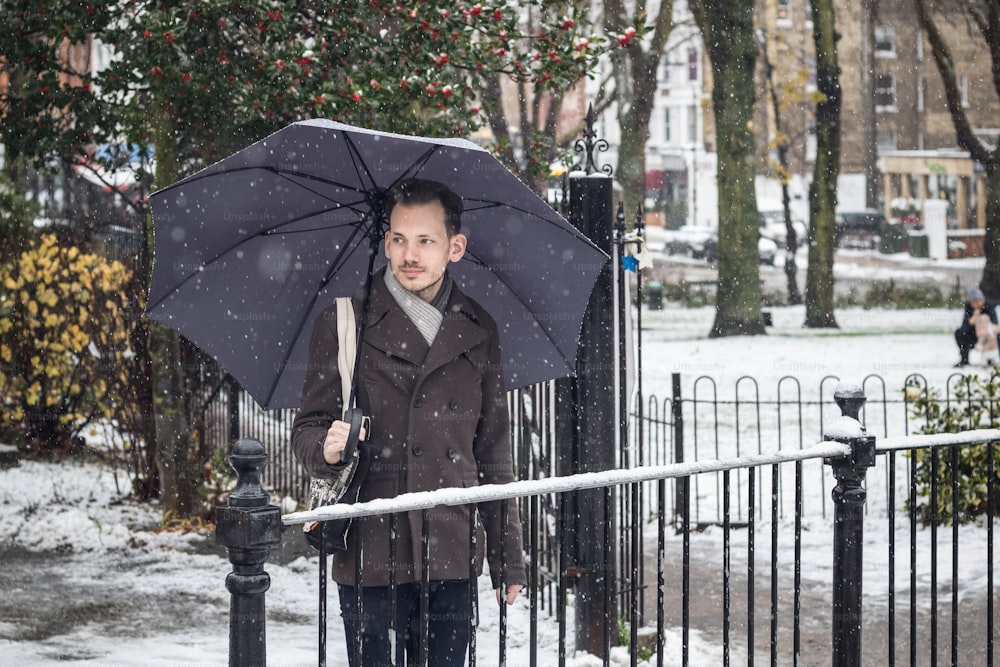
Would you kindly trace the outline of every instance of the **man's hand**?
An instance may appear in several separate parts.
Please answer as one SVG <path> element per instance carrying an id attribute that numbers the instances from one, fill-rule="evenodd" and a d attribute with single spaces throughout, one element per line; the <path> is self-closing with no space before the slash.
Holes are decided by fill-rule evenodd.
<path id="1" fill-rule="evenodd" d="M 522 590 L 523 586 L 518 584 L 508 586 L 507 591 L 506 602 L 508 605 L 512 605 L 520 591 Z M 498 602 L 498 604 L 502 604 L 501 597 L 501 593 L 499 588 L 495 589 Z"/>
<path id="2" fill-rule="evenodd" d="M 331 465 L 340 463 L 341 452 L 345 449 L 350 429 L 350 424 L 341 420 L 336 420 L 331 425 L 327 432 L 323 445 L 323 452 L 324 460 Z M 362 427 L 359 433 L 359 440 L 366 440 L 366 430 Z"/>

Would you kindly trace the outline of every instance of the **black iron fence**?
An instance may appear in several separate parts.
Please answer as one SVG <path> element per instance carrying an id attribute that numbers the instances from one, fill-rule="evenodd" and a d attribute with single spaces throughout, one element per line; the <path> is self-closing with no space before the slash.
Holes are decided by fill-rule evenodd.
<path id="1" fill-rule="evenodd" d="M 676 373 L 672 377 L 670 397 L 648 396 L 634 401 L 630 414 L 630 445 L 620 451 L 619 468 L 735 457 L 805 446 L 822 439 L 824 426 L 840 414 L 833 395 L 840 378 L 826 375 L 810 387 L 794 376 L 781 377 L 773 387 L 764 387 L 749 375 L 738 379 L 732 387 L 722 388 L 709 376 L 686 377 Z M 229 384 L 205 407 L 203 440 L 222 450 L 241 438 L 252 438 L 263 442 L 271 460 L 263 473 L 262 484 L 273 493 L 301 500 L 306 497 L 307 478 L 290 451 L 290 432 L 295 410 L 264 410 L 234 384 Z M 516 474 L 520 480 L 556 476 L 555 385 L 548 383 L 509 393 Z M 898 385 L 890 385 L 881 375 L 871 374 L 860 383 L 868 399 L 861 418 L 869 432 L 880 437 L 906 435 L 925 422 L 914 419 L 914 399 L 931 391 L 927 379 L 915 373 Z M 721 523 L 721 475 L 706 475 L 694 480 L 692 521 L 700 527 Z M 968 400 L 968 375 L 954 374 L 942 389 L 941 402 L 945 408 Z M 823 500 L 818 510 L 825 516 L 828 509 L 829 483 L 819 465 L 808 468 L 809 482 L 820 486 Z M 784 516 L 791 510 L 790 483 L 779 485 L 780 513 Z M 879 467 L 879 493 L 888 493 L 888 472 Z M 735 522 L 746 523 L 746 502 L 736 507 Z M 738 474 L 732 481 L 737 490 L 745 489 L 747 481 Z M 667 513 L 677 515 L 676 499 L 668 499 Z M 905 384 L 913 385 L 909 393 L 902 390 Z M 757 507 L 762 507 L 759 488 Z"/>
<path id="2" fill-rule="evenodd" d="M 576 649 L 576 586 L 580 565 L 568 560 L 562 528 L 567 499 L 585 489 L 600 489 L 608 516 L 616 516 L 622 539 L 606 544 L 606 558 L 616 578 L 615 596 L 604 601 L 600 630 L 606 665 L 614 646 L 623 646 L 635 665 L 640 655 L 653 655 L 654 664 L 752 664 L 756 658 L 774 664 L 994 664 L 996 639 L 994 597 L 995 457 L 1000 430 L 972 431 L 946 436 L 896 435 L 876 438 L 844 427 L 840 411 L 823 416 L 820 399 L 817 406 L 826 434 L 844 442 L 810 445 L 807 437 L 777 447 L 774 438 L 763 439 L 759 448 L 679 462 L 657 461 L 630 469 L 557 478 L 543 474 L 553 450 L 545 426 L 551 396 L 542 388 L 516 395 L 515 426 L 519 432 L 519 469 L 526 480 L 502 487 L 444 491 L 414 499 L 403 496 L 377 511 L 358 504 L 280 517 L 255 479 L 267 458 L 264 447 L 246 440 L 238 444 L 233 461 L 242 479 L 230 505 L 219 514 L 218 540 L 227 546 L 235 567 L 226 583 L 233 595 L 232 664 L 263 664 L 264 593 L 267 587 L 263 566 L 269 546 L 281 539 L 279 527 L 322 518 L 427 510 L 433 506 L 512 497 L 521 498 L 529 569 L 527 641 L 510 648 L 505 623 L 498 624 L 497 636 L 480 636 L 470 644 L 470 665 L 480 656 L 489 665 L 496 656 L 513 664 L 564 664 Z M 933 466 L 957 461 L 957 446 L 971 444 L 982 449 L 988 500 L 978 521 L 960 526 L 956 509 L 946 516 L 936 507 L 917 513 L 916 452 L 931 451 Z M 908 399 L 879 401 L 877 394 L 864 408 L 868 423 L 878 423 L 874 416 L 904 410 Z M 659 419 L 662 442 L 678 443 L 677 419 L 691 409 L 671 403 L 671 420 Z M 703 499 L 713 508 L 704 512 L 711 520 L 695 521 L 695 509 Z M 539 629 L 555 623 L 559 631 L 542 642 Z M 710 406 L 724 414 L 728 402 L 715 398 Z M 424 557 L 434 558 L 429 544 Z"/>

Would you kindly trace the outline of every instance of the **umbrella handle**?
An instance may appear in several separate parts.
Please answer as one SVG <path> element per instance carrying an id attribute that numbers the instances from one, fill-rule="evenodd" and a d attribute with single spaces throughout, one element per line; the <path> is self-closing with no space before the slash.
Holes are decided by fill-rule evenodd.
<path id="1" fill-rule="evenodd" d="M 359 408 L 355 407 L 347 410 L 344 415 L 343 421 L 347 422 L 350 426 L 348 437 L 344 450 L 342 450 L 340 460 L 345 463 L 351 461 L 355 456 L 357 451 L 361 427 L 368 421 L 364 416 L 363 411 Z"/>

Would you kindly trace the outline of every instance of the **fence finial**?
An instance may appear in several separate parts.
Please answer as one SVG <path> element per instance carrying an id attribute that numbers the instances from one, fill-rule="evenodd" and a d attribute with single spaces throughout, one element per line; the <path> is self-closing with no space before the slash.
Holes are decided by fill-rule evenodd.
<path id="1" fill-rule="evenodd" d="M 600 171 L 610 176 L 613 172 L 612 166 L 606 164 L 598 167 L 596 163 L 596 151 L 606 151 L 610 146 L 604 138 L 599 139 L 594 128 L 597 116 L 592 103 L 588 106 L 588 110 L 585 120 L 585 126 L 582 132 L 583 138 L 574 142 L 574 150 L 579 153 L 584 153 L 584 160 L 582 164 L 578 162 L 571 167 L 572 171 L 582 170 L 589 174 Z"/>
<path id="2" fill-rule="evenodd" d="M 843 416 L 850 417 L 858 421 L 860 412 L 867 399 L 862 388 L 858 384 L 842 382 L 837 387 L 834 394 L 834 400 L 840 408 Z"/>

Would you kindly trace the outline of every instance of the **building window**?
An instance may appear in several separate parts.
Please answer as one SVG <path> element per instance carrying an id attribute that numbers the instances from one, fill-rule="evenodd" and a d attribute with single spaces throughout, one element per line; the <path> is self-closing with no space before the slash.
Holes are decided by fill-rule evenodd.
<path id="1" fill-rule="evenodd" d="M 876 111 L 885 112 L 895 112 L 897 108 L 895 81 L 894 74 L 877 74 L 875 80 L 875 99 Z"/>
<path id="2" fill-rule="evenodd" d="M 778 23 L 781 24 L 787 25 L 792 23 L 791 6 L 791 0 L 777 0 L 776 18 Z"/>
<path id="3" fill-rule="evenodd" d="M 811 25 L 813 21 L 812 1 L 808 0 L 803 3 L 804 11 L 804 20 L 807 25 Z"/>
<path id="4" fill-rule="evenodd" d="M 693 82 L 698 81 L 699 75 L 699 54 L 697 48 L 688 48 L 688 80 Z"/>
<path id="5" fill-rule="evenodd" d="M 816 126 L 815 122 L 810 122 L 808 125 L 808 131 L 806 139 L 806 161 L 815 162 L 817 151 L 817 143 Z"/>
<path id="6" fill-rule="evenodd" d="M 878 152 L 897 150 L 897 136 L 895 130 L 877 130 L 876 135 L 876 146 Z"/>
<path id="7" fill-rule="evenodd" d="M 924 34 L 922 29 L 918 29 L 916 35 L 916 58 L 918 62 L 923 62 L 924 58 Z"/>
<path id="8" fill-rule="evenodd" d="M 916 93 L 917 97 L 916 102 L 916 108 L 918 112 L 925 112 L 925 106 L 926 82 L 926 76 L 923 74 L 918 74 L 917 79 L 917 89 Z"/>
<path id="9" fill-rule="evenodd" d="M 817 77 L 816 62 L 815 58 L 806 56 L 804 60 L 807 76 L 806 87 L 807 91 L 815 91 L 817 88 Z"/>
<path id="10" fill-rule="evenodd" d="M 875 45 L 875 55 L 879 58 L 896 58 L 896 37 L 894 28 L 891 26 L 881 25 L 875 27 L 874 33 Z"/>
<path id="11" fill-rule="evenodd" d="M 963 108 L 967 108 L 969 106 L 968 85 L 968 77 L 965 75 L 957 75 L 957 85 L 961 104 Z"/>
<path id="12" fill-rule="evenodd" d="M 671 131 L 672 109 L 668 107 L 664 109 L 664 127 L 663 138 L 664 142 L 669 143 L 672 141 L 671 136 Z"/>
<path id="13" fill-rule="evenodd" d="M 698 143 L 697 128 L 698 124 L 697 119 L 697 105 L 690 105 L 688 113 L 688 141 L 691 143 Z"/>

